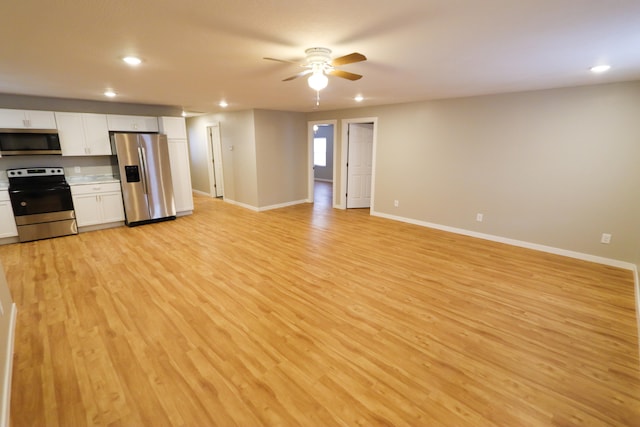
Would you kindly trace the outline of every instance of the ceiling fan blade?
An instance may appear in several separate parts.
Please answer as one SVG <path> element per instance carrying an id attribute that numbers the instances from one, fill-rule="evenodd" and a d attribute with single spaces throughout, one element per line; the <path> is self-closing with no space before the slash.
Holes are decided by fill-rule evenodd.
<path id="1" fill-rule="evenodd" d="M 364 61 L 368 58 L 363 55 L 359 53 L 355 52 L 341 57 L 336 58 L 331 61 L 331 66 L 339 66 L 352 63 Z"/>
<path id="2" fill-rule="evenodd" d="M 267 57 L 263 57 L 263 59 L 273 61 L 284 63 L 289 63 L 299 65 L 299 63 L 297 62 L 285 60 L 275 58 Z"/>
<path id="3" fill-rule="evenodd" d="M 341 70 L 335 70 L 335 69 L 327 72 L 327 74 L 334 76 L 343 78 L 354 81 L 359 79 L 363 76 L 358 74 L 348 72 Z"/>
<path id="4" fill-rule="evenodd" d="M 311 73 L 313 71 L 311 70 L 305 70 L 293 76 L 283 79 L 283 81 L 290 81 L 303 76 Z"/>

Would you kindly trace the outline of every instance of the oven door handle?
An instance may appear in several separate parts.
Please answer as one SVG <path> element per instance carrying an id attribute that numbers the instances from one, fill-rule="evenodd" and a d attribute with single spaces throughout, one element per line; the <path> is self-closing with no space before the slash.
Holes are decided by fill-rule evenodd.
<path id="1" fill-rule="evenodd" d="M 143 147 L 139 146 L 138 147 L 138 153 L 140 165 L 141 170 L 142 168 L 142 173 L 141 173 L 144 192 L 146 194 L 148 194 L 147 181 L 146 159 L 145 151 Z"/>

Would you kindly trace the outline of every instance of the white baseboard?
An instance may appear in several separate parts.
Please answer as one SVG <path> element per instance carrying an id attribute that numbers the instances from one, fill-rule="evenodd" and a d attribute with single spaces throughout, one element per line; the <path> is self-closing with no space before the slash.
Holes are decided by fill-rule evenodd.
<path id="1" fill-rule="evenodd" d="M 267 206 L 261 207 L 257 207 L 228 199 L 223 199 L 228 203 L 249 209 L 256 212 L 261 212 L 291 206 L 310 202 L 306 199 L 305 199 L 278 204 Z"/>
<path id="2" fill-rule="evenodd" d="M 14 236 L 16 237 L 11 237 L 1 238 L 0 241 L 0 245 L 10 244 L 19 242 L 19 240 L 18 236 Z"/>
<path id="3" fill-rule="evenodd" d="M 192 193 L 204 196 L 213 197 L 211 193 L 201 191 L 193 189 L 192 188 Z"/>
<path id="4" fill-rule="evenodd" d="M 244 203 L 238 202 L 228 198 L 224 198 L 223 201 L 227 203 L 249 209 L 253 211 L 258 212 L 259 210 L 258 208 Z"/>
<path id="5" fill-rule="evenodd" d="M 307 199 L 302 199 L 304 200 L 300 200 L 283 203 L 258 208 L 259 212 L 287 207 L 305 203 L 307 203 Z"/>
<path id="6" fill-rule="evenodd" d="M 372 210 L 371 215 L 435 229 L 492 241 L 554 254 L 616 267 L 632 271 L 636 268 L 635 264 L 623 261 L 567 250 L 503 237 L 438 224 L 377 212 Z"/>
<path id="7" fill-rule="evenodd" d="M 616 267 L 632 271 L 634 278 L 634 284 L 637 330 L 640 335 L 640 281 L 638 271 L 638 266 L 632 263 L 592 255 L 538 244 L 481 233 L 423 221 L 376 212 L 372 210 L 371 215 L 412 224 L 454 233 L 482 239 L 540 251 L 549 253 Z M 639 341 L 639 352 L 640 350 L 640 339 Z"/>

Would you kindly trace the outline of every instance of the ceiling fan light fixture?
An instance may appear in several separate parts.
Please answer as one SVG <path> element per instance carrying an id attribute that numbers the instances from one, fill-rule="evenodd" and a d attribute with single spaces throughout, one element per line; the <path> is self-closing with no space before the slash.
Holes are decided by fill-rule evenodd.
<path id="1" fill-rule="evenodd" d="M 121 59 L 126 63 L 131 66 L 135 66 L 140 65 L 142 61 L 140 58 L 133 56 L 127 56 Z"/>
<path id="2" fill-rule="evenodd" d="M 601 65 L 594 66 L 590 68 L 590 71 L 594 73 L 603 73 L 607 71 L 611 68 L 610 65 L 603 64 Z"/>
<path id="3" fill-rule="evenodd" d="M 308 79 L 308 83 L 309 87 L 317 91 L 319 91 L 327 87 L 328 83 L 328 77 L 320 70 L 315 70 L 312 75 Z"/>

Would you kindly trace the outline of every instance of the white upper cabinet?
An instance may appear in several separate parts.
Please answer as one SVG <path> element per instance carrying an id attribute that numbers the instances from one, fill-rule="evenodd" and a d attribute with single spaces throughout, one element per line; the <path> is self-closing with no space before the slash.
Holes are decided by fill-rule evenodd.
<path id="1" fill-rule="evenodd" d="M 81 156 L 112 155 L 107 124 L 107 118 L 105 114 L 78 113 L 56 112 L 55 116 L 57 124 L 63 156 Z"/>
<path id="2" fill-rule="evenodd" d="M 107 117 L 108 131 L 153 132 L 159 132 L 158 121 L 156 117 L 144 116 L 114 115 L 109 114 Z"/>
<path id="3" fill-rule="evenodd" d="M 0 128 L 19 129 L 56 129 L 56 123 L 54 113 L 50 111 L 26 110 L 0 109 Z"/>
<path id="4" fill-rule="evenodd" d="M 166 134 L 168 139 L 187 139 L 187 133 L 185 119 L 182 117 L 158 117 L 160 132 Z"/>

